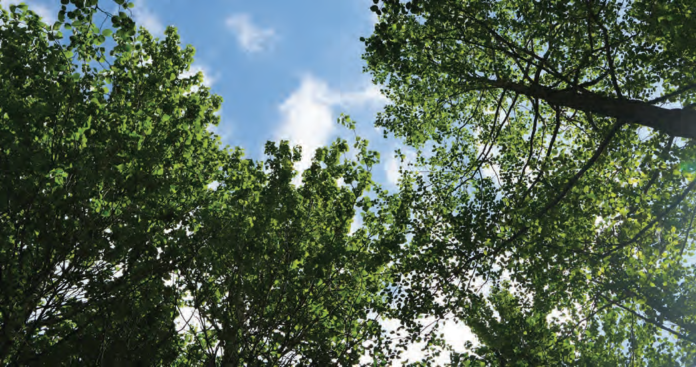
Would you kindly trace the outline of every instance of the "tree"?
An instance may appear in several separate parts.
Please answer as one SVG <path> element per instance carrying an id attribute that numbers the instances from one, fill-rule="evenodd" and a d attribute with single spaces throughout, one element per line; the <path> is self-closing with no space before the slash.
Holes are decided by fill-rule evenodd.
<path id="1" fill-rule="evenodd" d="M 637 363 L 693 363 L 696 349 L 696 302 L 691 233 L 694 215 L 694 109 L 695 93 L 693 67 L 696 59 L 691 2 L 527 1 L 384 0 L 371 7 L 380 17 L 373 34 L 365 42 L 368 68 L 392 102 L 378 118 L 377 124 L 420 150 L 419 167 L 402 179 L 402 193 L 413 202 L 414 213 L 407 221 L 414 238 L 399 256 L 399 273 L 407 275 L 398 287 L 408 295 L 397 314 L 406 321 L 423 314 L 442 315 L 452 313 L 467 321 L 461 311 L 475 306 L 480 292 L 475 282 L 513 280 L 521 294 L 532 294 L 537 301 L 525 306 L 530 314 L 548 314 L 542 305 L 565 310 L 580 309 L 568 323 L 579 322 L 582 327 L 597 322 L 631 347 L 616 347 L 613 352 Z M 627 322 L 611 323 L 606 315 L 635 322 L 642 330 L 641 342 L 632 343 Z M 589 340 L 577 335 L 572 341 L 578 347 Z M 584 349 L 582 358 L 588 358 L 592 349 Z"/>
<path id="2" fill-rule="evenodd" d="M 367 313 L 384 307 L 385 299 L 381 292 L 387 280 L 381 277 L 385 263 L 379 256 L 379 244 L 364 227 L 352 235 L 349 231 L 357 208 L 370 209 L 363 192 L 372 186 L 369 170 L 377 157 L 361 142 L 362 150 L 357 159 L 365 162 L 365 166 L 341 159 L 348 147 L 345 141 L 337 141 L 333 146 L 317 150 L 312 166 L 303 175 L 303 184 L 297 188 L 292 182 L 296 172 L 293 166 L 301 157 L 299 150 L 291 150 L 286 141 L 279 146 L 268 142 L 266 152 L 271 158 L 264 163 L 256 163 L 233 156 L 225 162 L 213 204 L 195 215 L 202 227 L 191 238 L 198 248 L 193 267 L 182 268 L 180 284 L 190 293 L 191 320 L 197 325 L 187 324 L 188 355 L 204 354 L 207 361 L 219 360 L 225 366 L 264 364 L 275 365 L 355 365 L 367 350 L 363 342 L 379 340 L 382 332 L 380 324 Z"/>
<path id="3" fill-rule="evenodd" d="M 191 66 L 193 48 L 180 49 L 177 34 L 169 29 L 163 42 L 155 41 L 147 32 L 119 31 L 111 37 L 116 44 L 108 60 L 103 45 L 111 30 L 100 31 L 80 9 L 70 12 L 72 23 L 65 22 L 65 6 L 55 27 L 46 25 L 24 5 L 2 9 L 0 32 L 0 141 L 1 221 L 0 280 L 0 359 L 4 364 L 89 363 L 166 363 L 176 358 L 174 323 L 177 291 L 164 283 L 164 278 L 186 259 L 177 240 L 189 225 L 191 211 L 207 202 L 206 187 L 220 166 L 219 139 L 205 129 L 219 120 L 214 114 L 222 100 L 200 85 L 201 77 L 178 77 Z M 58 29 L 62 26 L 73 31 L 68 41 Z"/>
<path id="4" fill-rule="evenodd" d="M 371 182 L 370 170 L 378 158 L 362 139 L 356 142 L 357 160 L 339 159 L 348 150 L 345 141 L 319 150 L 300 187 L 291 183 L 300 154 L 285 143 L 267 146 L 268 162 L 244 160 L 240 149 L 221 148 L 220 139 L 207 129 L 217 124 L 221 99 L 202 84 L 202 75 L 185 76 L 193 60 L 193 47 L 181 48 L 176 30 L 169 26 L 162 41 L 141 28 L 137 31 L 127 12 L 133 3 L 116 0 L 119 14 L 105 13 L 96 1 L 65 0 L 56 24 L 48 26 L 24 4 L 0 11 L 0 264 L 0 362 L 4 365 L 198 365 L 355 363 L 369 347 L 378 350 L 384 335 L 374 315 L 386 306 L 384 267 L 388 258 L 376 250 L 392 244 L 389 214 L 376 213 L 381 190 Z M 348 232 L 356 210 L 364 210 L 365 225 L 354 233 Z M 94 20 L 100 14 L 111 20 L 112 28 L 99 28 Z M 189 310 L 198 321 L 183 317 L 183 328 L 175 322 Z M 372 189 L 378 197 L 367 197 Z"/>

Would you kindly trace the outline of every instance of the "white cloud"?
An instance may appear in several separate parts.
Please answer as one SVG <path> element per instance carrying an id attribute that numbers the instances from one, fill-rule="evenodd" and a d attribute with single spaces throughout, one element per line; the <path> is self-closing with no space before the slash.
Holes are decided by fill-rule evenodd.
<path id="1" fill-rule="evenodd" d="M 302 81 L 299 88 L 288 97 L 279 107 L 284 120 L 278 133 L 278 139 L 288 140 L 294 145 L 300 145 L 303 149 L 303 156 L 298 169 L 303 170 L 310 166 L 313 153 L 318 148 L 326 144 L 336 128 L 332 107 L 337 102 L 336 97 L 325 82 L 307 75 Z"/>
<path id="2" fill-rule="evenodd" d="M 381 107 L 389 101 L 387 97 L 382 93 L 379 86 L 370 83 L 366 88 L 355 92 L 342 93 L 340 96 L 341 105 L 347 107 L 368 105 L 374 107 Z"/>
<path id="3" fill-rule="evenodd" d="M 132 10 L 133 19 L 137 26 L 142 26 L 155 36 L 161 36 L 164 34 L 165 26 L 164 25 L 157 15 L 152 12 L 146 5 L 144 0 L 140 0 L 135 2 L 135 6 Z"/>
<path id="4" fill-rule="evenodd" d="M 44 23 L 51 25 L 56 21 L 57 9 L 53 10 L 44 4 L 36 1 L 26 0 L 0 0 L 0 4 L 4 8 L 9 9 L 9 5 L 18 5 L 24 2 L 28 7 L 28 9 L 32 11 L 41 17 Z"/>
<path id="5" fill-rule="evenodd" d="M 189 70 L 184 72 L 179 75 L 179 79 L 188 78 L 193 76 L 200 72 L 203 74 L 203 85 L 210 88 L 219 80 L 219 74 L 211 72 L 207 66 L 195 62 L 190 66 Z M 231 124 L 225 124 L 223 120 L 222 121 L 222 108 L 215 112 L 215 115 L 221 117 L 220 123 L 216 126 L 212 125 L 207 126 L 207 130 L 218 135 L 223 143 L 231 136 Z M 196 86 L 191 89 L 192 92 L 196 92 L 199 88 Z"/>
<path id="6" fill-rule="evenodd" d="M 354 216 L 353 220 L 351 223 L 350 232 L 348 233 L 352 234 L 362 227 L 363 223 L 363 221 L 361 213 L 356 213 Z"/>
<path id="7" fill-rule="evenodd" d="M 478 338 L 472 333 L 471 329 L 462 323 L 452 320 L 444 320 L 439 322 L 439 332 L 443 333 L 445 341 L 452 347 L 455 352 L 465 352 L 464 343 L 470 340 L 474 345 L 478 345 Z M 423 349 L 427 344 L 424 342 L 415 342 L 408 345 L 399 359 L 392 362 L 392 366 L 400 366 L 407 360 L 410 362 L 416 362 L 424 359 L 427 356 Z M 401 325 L 400 321 L 393 319 L 380 319 L 379 322 L 387 333 L 394 331 L 393 337 L 398 338 L 406 337 L 406 332 L 398 329 Z M 449 362 L 450 354 L 448 351 L 440 349 L 441 354 L 435 358 L 435 365 L 441 366 L 445 365 Z M 429 316 L 419 320 L 420 325 L 424 328 L 423 331 L 426 331 L 433 327 L 435 318 Z M 360 362 L 370 362 L 369 358 L 363 358 Z"/>
<path id="8" fill-rule="evenodd" d="M 400 165 L 400 160 L 394 156 L 390 156 L 385 163 L 385 167 L 386 177 L 388 182 L 393 185 L 397 185 L 401 175 L 399 171 Z"/>
<path id="9" fill-rule="evenodd" d="M 197 63 L 193 63 L 188 71 L 186 71 L 180 75 L 180 78 L 187 78 L 195 75 L 199 72 L 203 72 L 203 85 L 210 87 L 217 81 L 217 76 L 212 74 L 209 69 L 205 66 Z"/>
<path id="10" fill-rule="evenodd" d="M 387 181 L 392 185 L 396 186 L 401 177 L 401 172 L 398 171 L 402 165 L 406 168 L 410 163 L 415 163 L 416 157 L 416 152 L 409 148 L 399 147 L 405 157 L 404 161 L 402 163 L 400 158 L 393 155 L 388 158 L 384 164 L 384 168 L 386 175 Z"/>
<path id="11" fill-rule="evenodd" d="M 211 88 L 219 80 L 219 74 L 211 72 L 207 66 L 194 62 L 189 69 L 190 70 L 184 72 L 179 75 L 179 79 L 191 77 L 195 75 L 200 71 L 203 75 L 203 84 L 209 88 Z M 212 125 L 208 125 L 206 129 L 211 132 L 219 136 L 222 142 L 222 146 L 224 147 L 226 142 L 230 137 L 232 135 L 231 124 L 225 122 L 222 118 L 223 114 L 221 108 L 214 113 L 222 119 L 217 126 Z M 198 87 L 196 86 L 191 89 L 192 93 L 198 91 Z M 216 184 L 213 189 L 217 188 Z"/>
<path id="12" fill-rule="evenodd" d="M 370 10 L 370 7 L 374 5 L 373 1 L 371 0 L 361 0 L 359 3 L 361 10 L 365 16 L 363 19 L 368 21 L 370 25 L 374 25 L 378 23 L 379 19 L 376 13 Z"/>
<path id="13" fill-rule="evenodd" d="M 228 17 L 225 23 L 228 28 L 234 32 L 241 47 L 249 53 L 259 52 L 265 49 L 275 36 L 275 31 L 270 28 L 262 28 L 253 23 L 250 16 L 247 14 L 235 14 Z"/>
<path id="14" fill-rule="evenodd" d="M 338 114 L 333 110 L 337 107 L 345 107 L 349 106 L 359 108 L 384 104 L 384 99 L 379 90 L 370 85 L 361 90 L 346 92 L 332 90 L 326 82 L 307 74 L 302 79 L 299 86 L 280 106 L 282 121 L 276 136 L 277 140 L 288 140 L 293 145 L 302 145 L 303 157 L 296 167 L 301 171 L 309 167 L 313 156 L 316 149 L 329 143 L 336 131 L 338 125 L 336 121 Z"/>
<path id="15" fill-rule="evenodd" d="M 497 187 L 498 182 L 497 180 L 498 178 L 497 173 L 500 172 L 500 168 L 498 164 L 487 164 L 482 165 L 481 169 L 481 173 L 483 177 L 487 178 L 491 178 Z M 500 153 L 500 146 L 493 146 L 488 155 L 489 159 L 497 157 Z M 481 154 L 484 147 L 483 145 L 479 145 L 478 149 L 477 156 Z"/>
<path id="16" fill-rule="evenodd" d="M 232 124 L 223 118 L 222 108 L 214 113 L 221 118 L 220 122 L 217 126 L 211 125 L 207 126 L 207 130 L 219 136 L 223 147 L 229 143 L 229 139 L 233 136 Z"/>
<path id="17" fill-rule="evenodd" d="M 460 353 L 465 352 L 464 343 L 470 340 L 474 345 L 478 345 L 478 339 L 469 327 L 462 323 L 452 320 L 447 320 L 444 324 L 442 331 L 446 341 L 455 351 Z"/>

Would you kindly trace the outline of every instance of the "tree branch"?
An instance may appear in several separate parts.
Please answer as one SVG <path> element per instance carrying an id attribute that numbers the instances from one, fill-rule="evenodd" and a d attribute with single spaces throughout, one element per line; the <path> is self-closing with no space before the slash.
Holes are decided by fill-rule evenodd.
<path id="1" fill-rule="evenodd" d="M 654 99 L 647 102 L 649 104 L 656 104 L 660 103 L 665 102 L 673 97 L 674 97 L 691 90 L 696 89 L 696 83 L 693 83 L 662 96 Z"/>
<path id="2" fill-rule="evenodd" d="M 672 136 L 688 138 L 696 138 L 696 110 L 686 109 L 669 109 L 655 106 L 643 101 L 613 98 L 586 91 L 582 92 L 574 90 L 559 90 L 539 85 L 526 85 L 504 80 L 491 80 L 479 77 L 478 81 L 483 85 L 491 86 L 513 91 L 530 97 L 542 99 L 550 104 L 598 114 L 603 116 L 615 118 L 623 122 L 636 124 L 652 128 Z"/>
<path id="3" fill-rule="evenodd" d="M 637 233 L 634 237 L 627 241 L 619 244 L 614 248 L 603 253 L 600 257 L 604 258 L 620 250 L 633 243 L 641 237 L 651 228 L 659 221 L 661 220 L 682 202 L 685 198 L 696 185 L 696 179 L 689 184 L 682 194 L 677 197 L 668 208 Z"/>

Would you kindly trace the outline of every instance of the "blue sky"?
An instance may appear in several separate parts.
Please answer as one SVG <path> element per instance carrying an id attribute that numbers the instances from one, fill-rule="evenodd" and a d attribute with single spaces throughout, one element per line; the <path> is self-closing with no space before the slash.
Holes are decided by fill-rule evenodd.
<path id="1" fill-rule="evenodd" d="M 317 147 L 328 144 L 339 136 L 351 136 L 335 122 L 340 113 L 347 113 L 358 121 L 361 135 L 371 140 L 373 148 L 382 151 L 383 165 L 375 171 L 375 178 L 388 184 L 393 183 L 395 165 L 390 156 L 396 143 L 387 141 L 372 127 L 375 113 L 387 102 L 363 71 L 362 46 L 359 37 L 370 35 L 375 20 L 369 10 L 370 0 L 296 1 L 205 1 L 205 7 L 189 0 L 138 0 L 133 11 L 136 21 L 156 34 L 161 34 L 166 25 L 175 25 L 184 43 L 193 45 L 197 51 L 193 70 L 202 70 L 212 90 L 224 98 L 221 114 L 222 122 L 217 131 L 226 144 L 243 147 L 250 158 L 262 158 L 264 142 L 285 139 L 303 146 L 306 157 L 299 168 L 308 166 L 309 156 Z"/>
<path id="2" fill-rule="evenodd" d="M 264 143 L 268 140 L 286 139 L 303 146 L 305 154 L 310 154 L 319 146 L 330 143 L 335 137 L 348 133 L 335 122 L 341 112 L 347 113 L 360 122 L 360 132 L 373 142 L 374 147 L 391 157 L 392 143 L 385 142 L 372 127 L 375 112 L 383 106 L 385 100 L 362 71 L 364 63 L 361 58 L 362 44 L 358 37 L 370 35 L 374 22 L 367 0 L 301 1 L 205 1 L 205 7 L 189 0 L 138 0 L 134 11 L 135 21 L 157 34 L 168 24 L 177 27 L 183 42 L 197 48 L 194 70 L 202 70 L 213 91 L 223 97 L 222 122 L 217 130 L 226 144 L 243 147 L 250 158 L 261 158 Z M 375 178 L 382 180 L 388 177 L 382 169 Z M 308 157 L 301 166 L 307 166 Z"/>
<path id="3" fill-rule="evenodd" d="M 190 6 L 193 2 L 184 0 L 152 1 L 140 1 L 135 12 L 136 18 L 146 25 L 152 23 L 155 29 L 171 24 L 177 27 L 184 42 L 192 44 L 197 50 L 196 65 L 204 69 L 207 78 L 213 78 L 212 89 L 224 98 L 222 135 L 229 129 L 229 143 L 244 146 L 253 156 L 266 140 L 278 138 L 274 135 L 283 117 L 279 108 L 297 92 L 309 93 L 314 99 L 331 98 L 320 94 L 354 91 L 369 85 L 369 78 L 362 73 L 361 44 L 357 38 L 370 33 L 372 25 L 369 11 L 362 1 L 340 0 L 330 2 L 306 1 L 261 1 L 257 2 L 239 1 L 206 1 L 206 6 Z M 318 85 L 309 86 L 313 82 Z"/>
<path id="4" fill-rule="evenodd" d="M 398 143 L 392 139 L 386 141 L 373 125 L 375 115 L 387 101 L 362 70 L 365 64 L 361 57 L 363 45 L 358 39 L 371 33 L 376 19 L 370 9 L 371 0 L 333 0 L 329 1 L 305 0 L 282 1 L 278 0 L 251 1 L 229 0 L 136 0 L 133 15 L 137 24 L 160 36 L 168 24 L 176 27 L 184 44 L 191 44 L 197 50 L 192 72 L 201 71 L 213 92 L 223 97 L 220 126 L 216 130 L 226 144 L 243 147 L 249 158 L 262 159 L 265 141 L 287 140 L 302 146 L 305 158 L 298 168 L 307 168 L 311 153 L 318 147 L 329 144 L 339 135 L 349 140 L 353 134 L 335 122 L 341 113 L 349 114 L 357 122 L 359 135 L 370 140 L 371 148 L 380 151 L 382 164 L 373 171 L 375 180 L 393 189 L 398 176 L 398 164 L 392 155 Z M 61 4 L 54 0 L 24 0 L 32 9 L 52 24 Z M 20 0 L 0 0 L 0 4 L 20 3 Z"/>

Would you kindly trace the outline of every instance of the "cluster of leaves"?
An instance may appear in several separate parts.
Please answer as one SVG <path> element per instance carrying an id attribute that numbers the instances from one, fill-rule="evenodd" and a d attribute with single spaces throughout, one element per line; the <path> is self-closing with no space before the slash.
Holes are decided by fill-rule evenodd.
<path id="1" fill-rule="evenodd" d="M 218 188 L 212 195 L 215 199 L 209 207 L 199 210 L 196 215 L 202 227 L 190 237 L 198 247 L 193 266 L 183 268 L 176 283 L 187 290 L 191 297 L 185 302 L 191 311 L 186 338 L 191 341 L 186 350 L 186 359 L 216 359 L 220 349 L 225 352 L 220 358 L 223 365 L 244 365 L 262 362 L 270 365 L 355 364 L 364 353 L 364 342 L 380 338 L 382 326 L 367 312 L 384 307 L 386 300 L 381 291 L 387 285 L 382 277 L 384 262 L 377 254 L 379 248 L 365 229 L 349 234 L 356 208 L 370 210 L 363 192 L 372 185 L 368 168 L 374 164 L 374 154 L 367 151 L 363 141 L 358 159 L 366 163 L 365 168 L 353 161 L 340 161 L 348 146 L 344 141 L 339 141 L 330 147 L 317 149 L 313 164 L 303 175 L 302 185 L 298 188 L 292 183 L 295 173 L 293 166 L 300 158 L 300 153 L 284 143 L 278 146 L 269 142 L 265 152 L 272 157 L 264 166 L 232 156 L 223 165 Z"/>
<path id="2" fill-rule="evenodd" d="M 189 222 L 190 212 L 206 200 L 203 190 L 220 164 L 215 139 L 204 127 L 218 120 L 214 114 L 222 101 L 204 89 L 185 95 L 197 79 L 175 80 L 168 75 L 183 73 L 192 61 L 193 49 L 179 50 L 177 35 L 170 31 L 166 42 L 157 42 L 145 33 L 136 38 L 141 50 L 119 52 L 108 69 L 95 68 L 102 36 L 89 19 L 81 19 L 82 14 L 74 14 L 72 42 L 65 46 L 56 25 L 50 28 L 24 6 L 2 9 L 0 33 L 1 112 L 2 218 L 2 266 L 0 312 L 2 319 L 0 358 L 6 363 L 26 364 L 60 360 L 167 360 L 176 356 L 167 341 L 177 335 L 171 321 L 176 303 L 175 292 L 164 284 L 163 278 L 184 258 L 179 244 L 163 232 Z M 128 41 L 115 37 L 119 47 Z M 152 63 L 143 63 L 147 55 Z"/>
<path id="3" fill-rule="evenodd" d="M 285 143 L 267 145 L 268 162 L 244 160 L 240 149 L 221 148 L 219 138 L 207 129 L 218 124 L 221 99 L 202 84 L 202 74 L 186 76 L 195 54 L 192 47 L 181 48 L 176 30 L 168 27 L 163 40 L 155 39 L 144 29 L 136 30 L 126 10 L 133 4 L 117 0 L 120 11 L 115 15 L 104 12 L 95 1 L 65 0 L 56 24 L 47 25 L 24 5 L 0 8 L 0 337 L 0 365 L 258 365 L 355 364 L 365 353 L 370 339 L 376 352 L 383 333 L 373 311 L 386 307 L 384 270 L 387 259 L 379 250 L 391 231 L 389 215 L 372 210 L 381 200 L 366 196 L 374 188 L 370 172 L 378 157 L 358 138 L 356 159 L 345 159 L 348 143 L 341 141 L 317 151 L 311 168 L 304 173 L 302 186 L 292 184 L 300 154 Z M 356 210 L 366 211 L 364 228 L 350 233 Z M 94 19 L 102 14 L 112 27 L 100 29 Z"/>
<path id="4" fill-rule="evenodd" d="M 420 159 L 401 181 L 402 193 L 414 211 L 405 223 L 414 239 L 396 256 L 399 296 L 393 314 L 405 323 L 415 341 L 421 329 L 418 320 L 425 316 L 453 316 L 472 327 L 484 345 L 477 353 L 487 364 L 506 365 L 518 360 L 530 365 L 610 365 L 626 363 L 657 365 L 693 365 L 696 357 L 696 289 L 691 232 L 696 207 L 695 178 L 691 165 L 696 159 L 696 112 L 692 107 L 696 93 L 694 33 L 681 31 L 694 28 L 692 1 L 552 1 L 382 0 L 371 8 L 380 16 L 373 35 L 365 40 L 368 70 L 383 87 L 391 102 L 376 123 L 417 149 Z M 557 310 L 570 315 L 549 335 L 540 320 Z M 524 319 L 543 334 L 519 338 L 517 326 Z M 535 352 L 549 347 L 559 356 L 536 361 Z M 510 280 L 512 293 L 499 294 L 493 290 Z M 493 321 L 488 302 L 495 306 L 501 321 Z M 521 299 L 514 308 L 509 294 Z"/>

